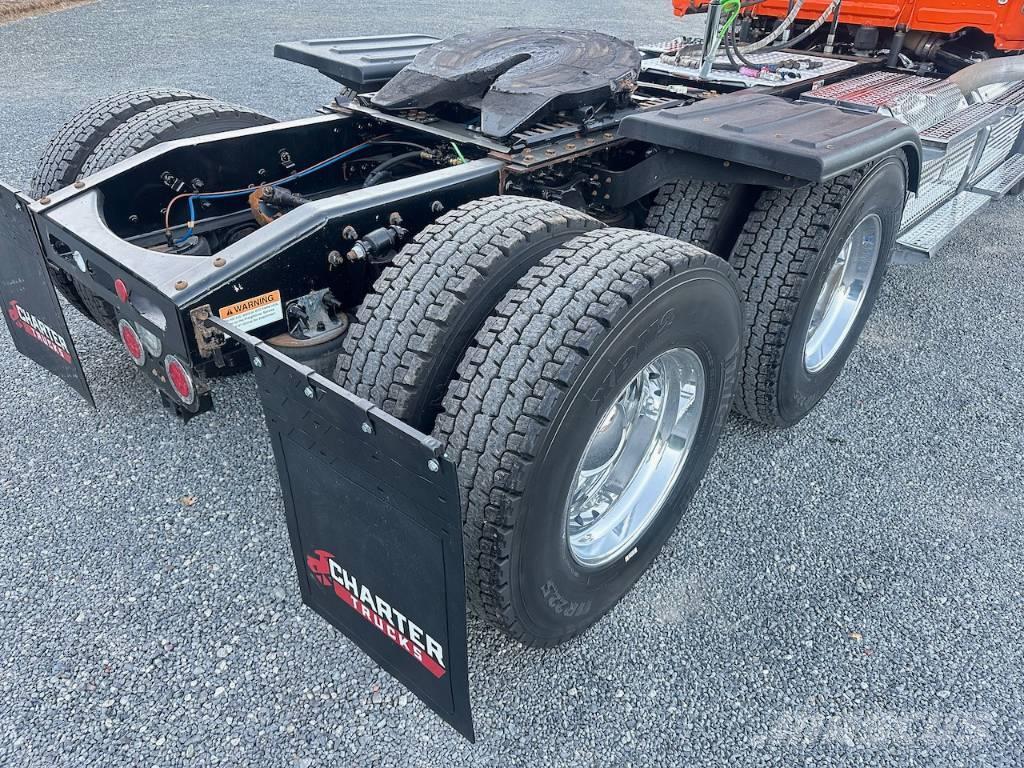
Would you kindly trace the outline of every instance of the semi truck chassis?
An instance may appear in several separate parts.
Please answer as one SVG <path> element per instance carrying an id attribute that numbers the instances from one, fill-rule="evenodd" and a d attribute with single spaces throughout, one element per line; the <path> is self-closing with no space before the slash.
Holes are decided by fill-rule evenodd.
<path id="1" fill-rule="evenodd" d="M 93 401 L 57 293 L 120 340 L 166 406 L 186 421 L 212 407 L 217 377 L 251 369 L 273 443 L 302 598 L 469 739 L 473 738 L 466 641 L 467 588 L 476 613 L 525 643 L 551 645 L 579 633 L 610 608 L 655 555 L 674 525 L 660 508 L 682 509 L 703 472 L 736 388 L 740 412 L 763 423 L 790 425 L 810 411 L 837 376 L 867 314 L 888 259 L 928 259 L 980 206 L 1018 189 L 1024 175 L 1024 73 L 1002 60 L 1000 77 L 949 74 L 924 61 L 864 47 L 859 27 L 834 24 L 796 47 L 746 53 L 759 67 L 734 67 L 721 5 L 712 3 L 704 40 L 679 39 L 637 49 L 607 36 L 550 30 L 508 30 L 443 40 L 411 35 L 308 41 L 277 46 L 276 55 L 314 67 L 343 85 L 342 93 L 312 117 L 281 123 L 186 92 L 145 92 L 105 103 L 105 113 L 123 116 L 90 146 L 60 145 L 83 158 L 43 168 L 32 191 L 0 185 L 0 295 L 16 348 Z M 661 473 L 660 455 L 676 456 L 660 497 L 635 496 L 610 550 L 593 543 L 618 502 L 585 500 L 595 510 L 577 514 L 574 504 L 600 455 L 613 475 L 644 423 L 665 439 L 651 443 L 616 492 L 628 496 L 636 475 Z M 542 494 L 561 481 L 533 466 L 547 463 L 573 480 L 555 558 L 594 590 L 544 574 L 548 555 L 521 545 L 532 509 L 558 506 Z M 491 485 L 478 485 L 489 454 L 473 447 L 479 421 L 498 390 L 511 400 L 532 386 L 516 411 L 496 411 L 490 434 L 512 424 Z M 444 292 L 410 335 L 400 329 L 445 274 Z M 828 227 L 858 205 L 845 242 L 832 242 Z M 790 365 L 787 334 L 798 325 L 802 367 Z M 756 38 L 762 22 L 737 9 L 744 39 Z M 777 353 L 773 369 L 750 370 L 752 344 L 762 357 Z M 502 365 L 522 347 L 523 372 L 508 377 Z M 436 367 L 430 386 L 412 387 L 414 369 Z M 396 360 L 390 384 L 378 384 L 389 353 Z M 796 268 L 827 252 L 819 273 Z M 190 136 L 173 133 L 189 120 L 202 125 Z M 801 285 L 816 281 L 815 296 L 798 296 Z M 445 340 L 439 347 L 421 330 L 428 326 Z M 776 292 L 773 308 L 751 297 Z M 792 248 L 786 232 L 805 226 Z"/>

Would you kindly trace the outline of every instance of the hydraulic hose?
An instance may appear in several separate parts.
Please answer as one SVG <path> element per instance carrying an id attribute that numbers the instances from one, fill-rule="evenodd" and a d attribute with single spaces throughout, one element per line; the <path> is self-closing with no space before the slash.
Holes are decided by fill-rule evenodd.
<path id="1" fill-rule="evenodd" d="M 378 182 L 390 169 L 407 162 L 415 160 L 424 159 L 427 153 L 418 151 L 400 154 L 382 162 L 373 169 L 368 175 L 364 182 L 363 186 L 368 187 L 372 186 Z"/>
<path id="2" fill-rule="evenodd" d="M 803 4 L 803 0 L 797 0 L 787 15 L 774 30 L 763 38 L 743 48 L 743 53 L 750 53 L 761 49 L 769 45 L 777 39 L 792 24 Z"/>
<path id="3" fill-rule="evenodd" d="M 1016 55 L 989 59 L 969 66 L 950 76 L 947 80 L 959 88 L 969 103 L 979 103 L 981 99 L 977 92 L 981 88 L 988 85 L 1024 80 L 1024 55 Z"/>
<path id="4" fill-rule="evenodd" d="M 778 45 L 774 45 L 769 48 L 765 48 L 760 51 L 763 53 L 770 53 L 774 51 L 790 48 L 803 42 L 821 28 L 828 18 L 829 14 L 837 9 L 842 0 L 832 0 L 825 8 L 809 27 L 794 38 Z M 752 53 L 751 46 L 747 46 L 743 49 L 743 53 Z M 759 40 L 755 45 L 763 41 Z"/>

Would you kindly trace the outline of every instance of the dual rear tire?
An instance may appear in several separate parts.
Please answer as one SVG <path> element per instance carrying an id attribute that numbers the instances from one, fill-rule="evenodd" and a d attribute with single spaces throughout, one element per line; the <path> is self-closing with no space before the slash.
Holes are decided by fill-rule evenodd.
<path id="1" fill-rule="evenodd" d="M 506 197 L 478 200 L 444 216 L 404 250 L 367 299 L 346 342 L 336 376 L 344 386 L 441 440 L 457 466 L 463 506 L 468 598 L 477 614 L 525 644 L 549 646 L 581 633 L 610 609 L 649 566 L 679 521 L 714 452 L 736 381 L 743 323 L 734 274 L 726 262 L 694 246 L 657 235 L 607 228 L 577 211 L 541 201 Z"/>
<path id="2" fill-rule="evenodd" d="M 114 94 L 92 103 L 66 123 L 53 137 L 41 157 L 32 181 L 32 193 L 37 198 L 41 198 L 162 142 L 273 123 L 273 119 L 252 110 L 220 102 L 203 95 L 179 89 L 142 89 Z M 83 314 L 111 333 L 117 333 L 114 309 L 73 274 L 52 269 L 54 286 Z"/>
<path id="3" fill-rule="evenodd" d="M 884 278 L 901 219 L 907 191 L 907 167 L 901 152 L 823 183 L 792 189 L 757 190 L 714 182 L 692 181 L 669 185 L 659 192 L 646 223 L 650 230 L 702 244 L 727 259 L 736 270 L 748 331 L 742 354 L 735 410 L 756 422 L 776 427 L 793 425 L 806 416 L 833 386 L 854 348 L 873 307 Z"/>
<path id="4" fill-rule="evenodd" d="M 836 381 L 867 319 L 885 273 L 904 205 L 907 173 L 902 157 L 892 156 L 822 184 L 791 190 L 763 190 L 738 202 L 727 185 L 682 183 L 659 195 L 647 224 L 667 234 L 603 228 L 584 214 L 543 201 L 506 197 L 480 200 L 449 213 L 404 249 L 364 304 L 337 365 L 338 382 L 441 441 L 457 467 L 461 488 L 469 604 L 478 615 L 527 645 L 552 646 L 581 633 L 611 609 L 652 562 L 680 519 L 705 471 L 731 406 L 763 424 L 790 425 L 806 415 Z"/>

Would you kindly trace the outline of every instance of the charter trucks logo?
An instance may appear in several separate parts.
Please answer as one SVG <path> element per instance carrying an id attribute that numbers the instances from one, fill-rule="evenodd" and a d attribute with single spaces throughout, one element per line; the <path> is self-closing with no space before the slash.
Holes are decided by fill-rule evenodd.
<path id="1" fill-rule="evenodd" d="M 314 550 L 314 554 L 307 557 L 307 564 L 318 583 L 333 590 L 336 596 L 348 605 L 389 639 L 418 661 L 438 679 L 446 673 L 443 650 L 440 644 L 408 617 L 374 593 L 339 564 L 331 553 L 323 550 Z"/>
<path id="2" fill-rule="evenodd" d="M 71 363 L 72 359 L 68 345 L 64 337 L 52 329 L 45 323 L 27 310 L 20 306 L 16 300 L 10 300 L 8 308 L 8 314 L 15 327 L 19 328 L 58 355 L 67 363 Z"/>

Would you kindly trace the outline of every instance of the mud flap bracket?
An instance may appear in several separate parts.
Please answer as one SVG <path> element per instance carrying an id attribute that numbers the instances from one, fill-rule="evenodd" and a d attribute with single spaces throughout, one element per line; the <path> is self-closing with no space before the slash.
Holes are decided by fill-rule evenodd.
<path id="1" fill-rule="evenodd" d="M 468 684 L 464 559 L 458 482 L 454 463 L 444 458 L 440 442 L 415 430 L 267 344 L 215 317 L 207 323 L 247 347 L 276 459 L 300 590 L 304 602 L 338 629 L 468 739 L 474 739 Z"/>

